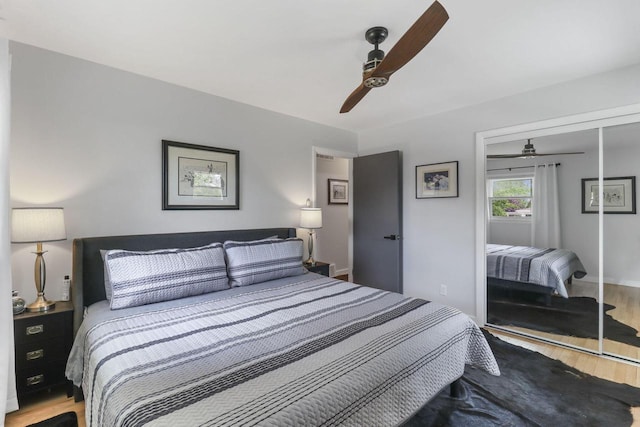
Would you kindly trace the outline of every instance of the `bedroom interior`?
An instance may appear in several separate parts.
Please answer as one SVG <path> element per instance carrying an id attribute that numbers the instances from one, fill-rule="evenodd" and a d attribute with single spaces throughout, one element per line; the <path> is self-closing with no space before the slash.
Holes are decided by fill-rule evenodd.
<path id="1" fill-rule="evenodd" d="M 189 327 L 218 328 L 201 322 L 212 313 L 233 331 L 237 319 L 256 315 L 222 309 L 219 302 L 288 311 L 319 325 L 325 313 L 362 302 L 376 326 L 361 326 L 354 310 L 343 315 L 376 344 L 414 334 L 403 326 L 381 337 L 370 332 L 401 324 L 407 316 L 427 323 L 432 310 L 452 321 L 448 332 L 431 331 L 444 342 L 426 349 L 411 338 L 392 351 L 405 355 L 442 352 L 441 364 L 455 366 L 398 411 L 376 408 L 362 400 L 365 410 L 336 409 L 366 376 L 351 372 L 300 400 L 301 409 L 331 402 L 333 421 L 374 419 L 379 425 L 431 425 L 425 404 L 443 387 L 444 406 L 464 407 L 463 399 L 479 399 L 485 384 L 493 397 L 522 388 L 532 393 L 495 419 L 524 413 L 544 425 L 530 401 L 558 400 L 577 409 L 557 414 L 614 421 L 614 404 L 603 403 L 603 410 L 561 397 L 544 398 L 545 391 L 570 380 L 550 372 L 571 369 L 520 347 L 529 348 L 610 382 L 597 382 L 575 370 L 575 388 L 595 397 L 600 386 L 607 398 L 625 397 L 615 409 L 622 425 L 630 424 L 629 407 L 640 406 L 636 391 L 615 382 L 640 387 L 640 319 L 635 308 L 640 302 L 635 181 L 640 135 L 640 39 L 631 18 L 640 5 L 617 0 L 614 6 L 588 1 L 580 11 L 559 3 L 552 7 L 492 0 L 485 7 L 459 0 L 441 1 L 451 18 L 425 50 L 399 71 L 388 87 L 359 98 L 348 115 L 336 112 L 358 76 L 366 28 L 383 23 L 389 30 L 388 51 L 429 3 L 413 0 L 401 11 L 374 0 L 370 23 L 359 6 L 336 4 L 311 14 L 305 6 L 250 4 L 258 12 L 237 23 L 246 6 L 198 1 L 193 10 L 171 12 L 160 4 L 152 15 L 139 3 L 118 2 L 121 13 L 113 14 L 95 4 L 72 5 L 65 0 L 58 5 L 0 1 L 0 170 L 0 208 L 9 213 L 11 208 L 64 206 L 68 240 L 47 244 L 47 298 L 58 302 L 42 319 L 60 321 L 58 341 L 80 329 L 86 301 L 97 301 L 88 322 L 108 317 L 117 328 L 131 326 L 118 312 L 161 324 L 163 311 L 194 317 Z M 296 409 L 298 404 L 263 398 L 283 391 L 277 372 L 299 385 L 308 378 L 296 368 L 318 358 L 322 382 L 350 369 L 346 346 L 361 355 L 349 328 L 336 323 L 314 331 L 300 351 L 310 359 L 286 361 L 273 355 L 294 341 L 274 319 L 272 334 L 283 338 L 283 348 L 268 340 L 251 356 L 232 343 L 217 369 L 229 373 L 220 382 L 197 379 L 200 364 L 185 364 L 184 376 L 204 387 L 174 383 L 181 391 L 165 399 L 145 394 L 142 406 L 131 406 L 123 396 L 141 397 L 146 389 L 162 395 L 158 380 L 137 388 L 136 363 L 120 372 L 109 367 L 110 360 L 126 360 L 115 353 L 91 362 L 96 385 L 84 384 L 86 402 L 68 399 L 67 382 L 49 393 L 39 372 L 27 375 L 42 391 L 25 400 L 13 368 L 23 366 L 13 349 L 24 349 L 16 325 L 41 328 L 35 317 L 5 313 L 0 317 L 9 350 L 0 360 L 0 402 L 8 427 L 37 422 L 62 412 L 78 413 L 78 426 L 108 424 L 115 420 L 178 419 L 178 399 L 191 398 L 189 417 L 248 417 L 257 420 L 291 414 L 312 424 L 327 414 Z M 136 292 L 123 295 L 115 260 L 139 256 L 181 258 L 181 253 L 201 252 L 215 260 L 216 286 L 243 282 L 248 266 L 227 264 L 231 253 L 268 247 L 272 256 L 280 245 L 295 245 L 294 275 L 263 281 L 155 302 L 164 291 L 150 289 L 152 303 Z M 367 260 L 399 279 L 392 294 L 323 276 L 373 274 L 353 253 L 357 195 L 369 193 L 376 207 L 396 204 L 347 172 L 318 167 L 325 153 L 347 161 L 397 152 L 399 231 L 379 233 L 401 253 L 393 269 L 388 255 Z M 162 139 L 230 150 L 239 159 L 238 191 L 229 211 L 172 207 L 163 201 Z M 28 302 L 34 300 L 32 243 L 8 243 L 9 217 L 0 220 L 0 291 L 14 290 Z M 457 183 L 455 198 L 416 198 L 416 166 L 455 163 Z M 205 403 L 189 396 L 188 387 L 208 399 L 215 394 L 238 395 L 247 411 L 218 404 L 209 415 L 190 410 Z M 96 323 L 96 328 L 151 363 L 166 363 L 145 346 Z M 529 159 L 487 160 L 488 153 L 519 153 L 528 139 L 539 153 L 581 152 Z M 459 363 L 465 344 L 477 350 L 471 357 L 489 373 L 480 375 Z M 299 221 L 306 200 L 322 211 L 322 224 Z M 538 364 L 546 383 L 516 381 L 530 363 Z M 490 262 L 488 244 L 530 247 L 508 257 L 502 251 Z M 323 269 L 320 275 L 299 271 L 299 262 L 312 257 Z M 243 355 L 266 361 L 230 374 Z M 115 295 L 105 302 L 105 272 L 113 269 Z M 517 197 L 499 193 L 506 179 L 520 182 Z M 554 175 L 558 179 L 557 195 L 540 200 L 542 182 L 548 190 Z M 186 300 L 208 311 L 202 318 L 182 310 Z M 73 276 L 72 303 L 62 302 L 67 275 Z M 348 203 L 334 203 L 345 195 L 329 189 L 346 181 Z M 416 382 L 438 363 L 398 381 Z M 91 266 L 83 273 L 81 249 L 86 242 Z M 368 356 L 360 358 L 363 366 L 392 365 Z M 194 340 L 193 353 L 218 360 Z M 488 352 L 476 326 L 490 330 Z M 39 348 L 29 349 L 25 358 L 44 359 Z M 497 377 L 490 350 L 505 370 Z M 118 300 L 137 306 L 108 310 Z M 542 285 L 525 277 L 555 277 Z M 312 335 L 327 335 L 329 350 Z M 381 165 L 376 176 L 384 181 L 387 168 Z M 557 272 L 542 269 L 554 259 Z M 528 266 L 509 277 L 513 265 Z M 161 62 L 151 59 L 162 44 Z M 372 286 L 381 275 L 361 281 Z M 207 29 L 192 39 L 191 29 Z M 495 208 L 507 218 L 491 218 Z M 257 80 L 255 64 L 265 65 Z M 334 301 L 334 291 L 348 296 Z M 240 333 L 220 336 L 240 340 Z M 254 372 L 270 381 L 255 381 Z M 461 415 L 445 412 L 450 421 Z M 197 233 L 213 233 L 201 241 Z"/>

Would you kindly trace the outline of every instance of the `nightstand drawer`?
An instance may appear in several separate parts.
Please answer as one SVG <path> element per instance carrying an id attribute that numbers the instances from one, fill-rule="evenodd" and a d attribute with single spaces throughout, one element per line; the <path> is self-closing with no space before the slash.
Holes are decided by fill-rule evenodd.
<path id="1" fill-rule="evenodd" d="M 65 333 L 65 318 L 64 313 L 57 313 L 46 316 L 30 317 L 22 319 L 16 319 L 14 323 L 14 331 L 15 341 L 17 344 L 26 343 L 63 336 Z"/>
<path id="2" fill-rule="evenodd" d="M 41 389 L 45 389 L 53 385 L 59 384 L 65 381 L 65 373 L 66 361 L 59 361 L 54 363 L 48 363 L 38 367 L 16 370 L 16 382 L 17 392 L 19 395 L 32 391 L 36 391 Z"/>
<path id="3" fill-rule="evenodd" d="M 59 337 L 16 345 L 15 358 L 16 370 L 33 367 L 59 360 L 64 360 L 67 356 L 68 351 L 66 343 Z"/>

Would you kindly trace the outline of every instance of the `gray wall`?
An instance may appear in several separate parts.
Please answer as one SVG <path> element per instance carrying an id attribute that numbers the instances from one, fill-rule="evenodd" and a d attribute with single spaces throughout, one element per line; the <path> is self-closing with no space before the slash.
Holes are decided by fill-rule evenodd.
<path id="1" fill-rule="evenodd" d="M 299 209 L 312 194 L 312 145 L 354 153 L 358 147 L 356 134 L 253 107 L 59 54 L 12 42 L 10 48 L 13 59 L 12 83 L 11 197 L 13 206 L 44 205 L 65 207 L 68 241 L 45 243 L 47 266 L 47 297 L 60 298 L 62 277 L 71 272 L 71 242 L 73 238 L 89 236 L 287 226 L 298 226 Z M 240 211 L 161 211 L 161 142 L 165 139 L 240 150 Z M 13 285 L 28 300 L 36 298 L 33 280 L 34 244 L 12 244 Z"/>
<path id="2" fill-rule="evenodd" d="M 475 182 L 475 132 L 626 105 L 640 103 L 640 66 L 634 66 L 505 98 L 475 106 L 417 119 L 385 128 L 362 132 L 359 136 L 359 154 L 367 154 L 398 149 L 403 151 L 404 185 L 404 289 L 406 294 L 454 305 L 470 315 L 475 314 Z M 451 199 L 415 199 L 415 165 L 459 160 L 460 197 Z M 439 284 L 448 284 L 448 296 L 439 295 Z"/>

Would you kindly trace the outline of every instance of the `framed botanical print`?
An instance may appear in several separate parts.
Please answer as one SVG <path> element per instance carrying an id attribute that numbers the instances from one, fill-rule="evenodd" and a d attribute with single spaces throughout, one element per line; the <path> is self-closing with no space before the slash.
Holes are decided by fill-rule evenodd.
<path id="1" fill-rule="evenodd" d="M 231 209 L 239 209 L 239 151 L 214 147 L 163 140 L 162 145 L 163 179 L 163 210 Z"/>

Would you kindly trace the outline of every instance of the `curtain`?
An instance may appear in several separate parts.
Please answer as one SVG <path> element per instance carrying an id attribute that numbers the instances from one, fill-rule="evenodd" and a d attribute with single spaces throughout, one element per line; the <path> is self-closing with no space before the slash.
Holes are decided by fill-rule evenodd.
<path id="1" fill-rule="evenodd" d="M 557 172 L 558 167 L 554 164 L 547 164 L 545 165 L 536 165 L 534 178 L 532 224 L 532 246 L 540 248 L 561 248 L 561 234 Z"/>
<path id="2" fill-rule="evenodd" d="M 0 306 L 0 415 L 18 409 L 18 405 L 15 385 L 13 325 L 11 295 L 11 263 L 9 219 L 10 207 L 9 191 L 10 117 L 10 58 L 7 39 L 0 38 Z"/>

